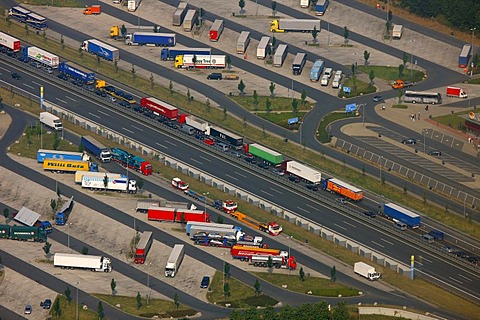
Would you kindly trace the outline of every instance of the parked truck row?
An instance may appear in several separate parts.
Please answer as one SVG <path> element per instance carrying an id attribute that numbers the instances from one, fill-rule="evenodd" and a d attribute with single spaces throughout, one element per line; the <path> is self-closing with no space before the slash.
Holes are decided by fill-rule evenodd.
<path id="1" fill-rule="evenodd" d="M 0 225 L 0 238 L 24 241 L 40 242 L 41 243 L 47 241 L 47 235 L 46 230 L 42 228 L 37 226 L 20 226 Z"/>

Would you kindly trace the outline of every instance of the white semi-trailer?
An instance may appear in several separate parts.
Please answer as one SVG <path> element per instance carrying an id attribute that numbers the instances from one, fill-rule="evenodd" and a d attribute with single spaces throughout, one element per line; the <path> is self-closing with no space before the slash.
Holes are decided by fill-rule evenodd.
<path id="1" fill-rule="evenodd" d="M 54 266 L 59 267 L 65 269 L 73 269 L 77 268 L 82 269 L 88 269 L 93 271 L 97 271 L 110 272 L 112 269 L 111 264 L 111 260 L 107 257 L 88 255 L 77 254 L 61 253 L 55 253 L 54 258 Z"/>
<path id="2" fill-rule="evenodd" d="M 184 257 L 184 245 L 178 244 L 176 244 L 173 249 L 167 261 L 167 263 L 165 269 L 165 276 L 174 278 L 176 274 Z"/>
<path id="3" fill-rule="evenodd" d="M 367 264 L 363 262 L 357 262 L 355 263 L 354 264 L 354 272 L 372 281 L 379 279 L 381 275 L 377 272 L 376 271 L 374 267 Z"/>
<path id="4" fill-rule="evenodd" d="M 135 193 L 137 192 L 136 181 L 132 179 L 128 179 L 127 177 L 118 177 L 118 174 L 113 174 L 110 177 L 110 173 L 104 173 L 100 174 L 96 173 L 92 175 L 85 173 L 82 177 L 82 188 L 89 188 L 93 190 L 106 190 L 122 192 Z M 105 177 L 107 177 L 108 181 L 105 187 Z"/>
<path id="5" fill-rule="evenodd" d="M 292 174 L 308 181 L 315 184 L 320 184 L 321 180 L 321 173 L 318 171 L 300 163 L 296 161 L 290 160 L 284 162 L 284 169 L 287 173 Z"/>

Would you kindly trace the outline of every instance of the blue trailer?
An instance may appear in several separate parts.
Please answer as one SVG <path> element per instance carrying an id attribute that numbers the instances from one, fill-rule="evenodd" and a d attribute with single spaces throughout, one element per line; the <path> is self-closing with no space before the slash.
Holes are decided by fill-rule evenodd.
<path id="1" fill-rule="evenodd" d="M 323 71 L 324 67 L 324 61 L 320 59 L 317 59 L 314 63 L 311 69 L 310 74 L 310 81 L 318 81 Z"/>
<path id="2" fill-rule="evenodd" d="M 85 160 L 84 158 L 84 154 L 82 153 L 77 152 L 61 151 L 53 150 L 39 149 L 37 153 L 37 162 L 39 163 L 43 163 L 45 159 L 71 160 L 80 161 Z"/>
<path id="3" fill-rule="evenodd" d="M 91 85 L 95 83 L 95 73 L 75 64 L 71 62 L 61 62 L 59 65 L 59 72 L 64 74 L 72 78 L 79 80 L 88 85 Z"/>
<path id="4" fill-rule="evenodd" d="M 19 6 L 14 6 L 16 7 L 13 7 L 9 10 L 8 15 L 18 21 L 24 23 L 26 23 L 28 14 L 32 13 L 31 12 L 31 11 Z"/>
<path id="5" fill-rule="evenodd" d="M 411 228 L 419 228 L 421 221 L 421 217 L 417 214 L 411 211 L 393 203 L 385 203 L 383 209 L 384 215 L 391 219 L 400 221 L 406 224 Z"/>
<path id="6" fill-rule="evenodd" d="M 177 55 L 187 55 L 191 54 L 198 55 L 211 55 L 211 48 L 195 48 L 175 49 L 171 49 L 165 48 L 161 50 L 161 59 L 165 61 L 167 60 L 171 60 L 173 61 Z"/>
<path id="7" fill-rule="evenodd" d="M 35 13 L 32 13 L 32 12 L 28 14 L 26 20 L 27 25 L 38 30 L 43 30 L 47 29 L 47 20 L 46 18 Z"/>
<path id="8" fill-rule="evenodd" d="M 105 163 L 106 162 L 110 162 L 112 158 L 112 156 L 109 149 L 105 146 L 92 137 L 90 136 L 82 136 L 81 140 L 81 144 L 85 149 L 86 151 L 91 153 L 92 154 L 98 159 Z"/>
<path id="9" fill-rule="evenodd" d="M 155 46 L 172 47 L 176 45 L 176 38 L 175 34 L 171 33 L 165 33 L 143 32 L 134 32 L 134 33 L 126 35 L 125 40 L 125 44 L 130 45 L 142 45 Z"/>
<path id="10" fill-rule="evenodd" d="M 458 67 L 461 68 L 467 68 L 468 66 L 469 61 L 471 57 L 472 48 L 471 44 L 465 44 L 463 47 L 459 56 L 458 63 Z"/>
<path id="11" fill-rule="evenodd" d="M 318 0 L 316 5 L 315 7 L 315 11 L 316 15 L 324 15 L 329 4 L 329 0 Z"/>
<path id="12" fill-rule="evenodd" d="M 85 40 L 82 44 L 81 48 L 86 51 L 90 53 L 98 56 L 104 59 L 111 61 L 119 60 L 119 49 L 104 43 L 95 39 L 91 39 L 89 40 Z"/>

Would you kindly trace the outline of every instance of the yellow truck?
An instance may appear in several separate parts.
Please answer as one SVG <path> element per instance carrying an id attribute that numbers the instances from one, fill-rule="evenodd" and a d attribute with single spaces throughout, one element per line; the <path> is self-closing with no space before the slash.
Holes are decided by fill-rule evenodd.
<path id="1" fill-rule="evenodd" d="M 52 171 L 62 173 L 74 173 L 78 171 L 85 171 L 98 172 L 98 165 L 95 163 L 87 161 L 64 160 L 58 159 L 45 159 L 43 163 L 43 169 L 48 171 Z"/>
<path id="2" fill-rule="evenodd" d="M 276 236 L 280 234 L 283 230 L 282 226 L 280 226 L 277 222 L 261 223 L 251 218 L 250 218 L 245 214 L 238 211 L 234 212 L 231 212 L 230 215 L 235 218 L 239 221 L 247 225 L 260 231 L 266 232 L 267 233 L 273 236 Z"/>
<path id="3" fill-rule="evenodd" d="M 160 31 L 160 26 L 154 25 L 156 26 L 128 26 L 123 25 L 119 26 L 112 26 L 110 29 L 110 38 L 115 40 L 124 39 L 127 34 L 131 34 L 135 32 L 150 32 L 159 33 Z M 123 33 L 122 31 L 123 28 Z"/>

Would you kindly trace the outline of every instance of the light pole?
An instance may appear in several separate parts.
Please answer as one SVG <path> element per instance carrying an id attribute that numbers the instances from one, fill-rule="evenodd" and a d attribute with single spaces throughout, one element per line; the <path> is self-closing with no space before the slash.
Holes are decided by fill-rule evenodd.
<path id="1" fill-rule="evenodd" d="M 416 39 L 411 39 L 413 40 L 410 40 L 412 45 L 411 50 L 411 76 L 412 78 L 413 72 L 413 51 L 415 40 Z"/>
<path id="2" fill-rule="evenodd" d="M 423 137 L 424 149 L 424 153 L 426 153 L 426 130 L 428 129 L 422 129 Z"/>
<path id="3" fill-rule="evenodd" d="M 474 33 L 476 29 L 476 27 L 474 27 L 469 30 L 472 31 L 472 55 L 475 51 L 474 50 Z M 471 68 L 471 78 L 473 75 L 473 61 L 472 59 Z"/>
<path id="4" fill-rule="evenodd" d="M 223 275 L 223 284 L 222 291 L 225 286 L 225 255 L 229 252 L 225 252 L 221 254 L 222 258 L 223 266 L 223 271 L 222 269 Z"/>
<path id="5" fill-rule="evenodd" d="M 292 237 L 294 236 L 288 236 L 289 241 L 288 246 L 288 258 L 289 260 L 291 255 L 290 248 L 290 239 L 294 238 Z M 288 267 L 288 276 L 290 276 L 290 274 L 291 270 L 289 266 Z"/>
<path id="6" fill-rule="evenodd" d="M 328 39 L 327 46 L 330 46 L 330 32 L 329 27 L 329 23 L 327 20 L 327 29 Z"/>
<path id="7" fill-rule="evenodd" d="M 204 200 L 204 220 L 206 220 L 207 211 L 206 207 L 207 197 L 209 194 L 209 192 L 205 192 L 204 194 L 203 192 Z"/>
<path id="8" fill-rule="evenodd" d="M 75 283 L 76 287 L 76 312 L 75 319 L 78 320 L 79 318 L 78 301 L 78 295 L 79 297 L 78 290 L 78 286 L 80 283 L 81 282 L 77 282 Z"/>
<path id="9" fill-rule="evenodd" d="M 68 226 L 67 231 L 67 247 L 70 249 L 70 225 L 72 225 L 72 223 L 68 223 L 67 226 Z"/>
<path id="10" fill-rule="evenodd" d="M 147 295 L 147 305 L 148 305 L 150 297 L 151 290 L 150 289 L 149 283 L 150 273 L 150 267 L 152 263 L 151 262 L 147 264 L 147 286 L 148 290 Z"/>
<path id="11" fill-rule="evenodd" d="M 380 172 L 379 179 L 380 177 L 380 183 L 382 180 L 382 166 L 381 162 L 383 158 L 383 156 L 380 156 L 379 166 Z"/>

